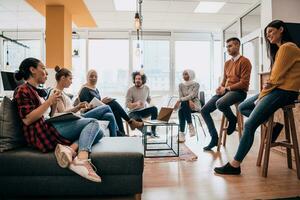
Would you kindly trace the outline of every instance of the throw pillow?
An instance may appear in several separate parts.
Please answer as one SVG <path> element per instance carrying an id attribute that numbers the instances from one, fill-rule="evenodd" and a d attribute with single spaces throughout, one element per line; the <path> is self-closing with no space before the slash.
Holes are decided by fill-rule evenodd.
<path id="1" fill-rule="evenodd" d="M 16 103 L 5 96 L 1 104 L 0 109 L 0 152 L 13 149 L 22 146 L 26 144 L 25 139 L 22 132 L 22 122 L 18 115 L 17 111 L 17 107 Z"/>

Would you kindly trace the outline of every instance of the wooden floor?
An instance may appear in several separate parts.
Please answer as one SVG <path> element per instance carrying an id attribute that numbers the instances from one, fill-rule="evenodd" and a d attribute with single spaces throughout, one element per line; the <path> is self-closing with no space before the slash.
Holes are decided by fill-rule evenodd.
<path id="1" fill-rule="evenodd" d="M 267 178 L 261 177 L 261 168 L 256 166 L 256 161 L 259 142 L 259 133 L 256 134 L 254 145 L 245 160 L 242 166 L 242 174 L 239 176 L 220 176 L 213 173 L 213 168 L 224 164 L 228 161 L 232 159 L 236 151 L 238 143 L 238 136 L 236 132 L 227 138 L 227 148 L 221 148 L 221 153 L 216 153 L 216 147 L 213 152 L 203 152 L 202 147 L 210 141 L 209 135 L 205 138 L 201 131 L 199 142 L 196 141 L 196 137 L 188 138 L 186 144 L 198 156 L 198 160 L 193 162 L 188 162 L 182 161 L 178 162 L 158 163 L 145 164 L 144 173 L 144 186 L 142 196 L 142 200 L 181 200 L 218 199 L 223 200 L 230 199 L 269 199 L 300 196 L 300 182 L 297 178 L 296 172 L 287 168 L 286 159 L 282 156 L 271 152 L 268 176 Z M 134 199 L 131 197 L 100 197 L 91 198 L 87 199 L 95 200 L 105 199 L 114 200 Z M 67 199 L 63 198 L 34 198 L 37 199 Z M 86 199 L 88 198 L 67 198 L 68 199 Z"/>
<path id="2" fill-rule="evenodd" d="M 214 174 L 213 167 L 225 164 L 232 159 L 236 151 L 238 142 L 238 137 L 237 133 L 232 134 L 227 140 L 226 148 L 221 148 L 221 152 L 217 153 L 215 147 L 214 152 L 203 152 L 202 147 L 209 142 L 209 137 L 205 138 L 202 133 L 200 139 L 197 143 L 196 138 L 188 138 L 186 143 L 198 156 L 198 160 L 194 162 L 187 162 L 183 161 L 179 162 L 157 163 L 146 164 L 144 172 L 144 190 L 142 196 L 142 200 L 151 200 L 155 199 L 166 200 L 182 200 L 187 199 L 191 200 L 202 199 L 267 199 L 300 196 L 300 180 L 297 179 L 296 171 L 288 169 L 285 158 L 275 153 L 271 153 L 268 177 L 266 178 L 261 177 L 261 168 L 256 166 L 256 161 L 259 142 L 259 135 L 257 134 L 255 140 L 254 145 L 244 162 L 242 166 L 242 174 L 239 176 L 222 176 Z"/>

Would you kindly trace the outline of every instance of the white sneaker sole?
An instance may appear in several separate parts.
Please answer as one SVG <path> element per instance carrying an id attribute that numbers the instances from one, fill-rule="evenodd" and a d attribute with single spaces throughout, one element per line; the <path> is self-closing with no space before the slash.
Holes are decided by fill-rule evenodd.
<path id="1" fill-rule="evenodd" d="M 58 165 L 63 168 L 67 168 L 71 162 L 71 159 L 70 161 L 66 153 L 60 151 L 62 150 L 60 148 L 58 144 L 57 147 L 55 149 L 55 154 Z"/>
<path id="2" fill-rule="evenodd" d="M 69 169 L 80 176 L 91 181 L 100 183 L 101 182 L 102 182 L 101 178 L 99 175 L 99 179 L 89 176 L 85 176 L 85 175 L 78 172 L 77 171 L 73 166 L 74 165 L 69 165 Z"/>

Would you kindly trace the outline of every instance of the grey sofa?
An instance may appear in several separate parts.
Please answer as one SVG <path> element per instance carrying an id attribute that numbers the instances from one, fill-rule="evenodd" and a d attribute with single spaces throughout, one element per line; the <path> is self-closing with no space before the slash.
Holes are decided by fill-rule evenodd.
<path id="1" fill-rule="evenodd" d="M 13 150 L 0 153 L 0 197 L 15 196 L 64 196 L 68 195 L 73 196 L 87 196 L 110 195 L 135 195 L 136 200 L 141 198 L 144 161 L 143 148 L 142 143 L 140 138 L 119 137 L 104 137 L 98 144 L 94 145 L 91 156 L 92 161 L 98 170 L 98 174 L 102 177 L 102 183 L 95 183 L 87 180 L 66 169 L 61 168 L 57 165 L 55 157 L 53 153 L 42 153 L 27 147 L 23 147 Z"/>

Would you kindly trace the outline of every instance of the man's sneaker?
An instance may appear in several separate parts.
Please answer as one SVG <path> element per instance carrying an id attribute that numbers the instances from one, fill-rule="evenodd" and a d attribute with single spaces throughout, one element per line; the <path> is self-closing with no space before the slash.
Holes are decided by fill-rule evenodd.
<path id="1" fill-rule="evenodd" d="M 60 167 L 64 168 L 68 167 L 70 163 L 71 163 L 73 159 L 76 155 L 75 151 L 70 147 L 65 145 L 57 144 L 56 148 L 55 149 L 55 155 L 57 162 Z"/>
<path id="2" fill-rule="evenodd" d="M 91 181 L 97 182 L 101 182 L 101 177 L 96 174 L 96 169 L 94 165 L 92 164 L 90 159 L 82 160 L 78 159 L 78 157 L 76 157 L 71 163 L 69 166 L 69 169 L 81 176 Z"/>
<path id="3" fill-rule="evenodd" d="M 189 133 L 190 137 L 192 137 L 196 135 L 196 132 L 194 127 L 191 123 L 191 125 L 189 125 Z"/>
<path id="4" fill-rule="evenodd" d="M 185 141 L 185 134 L 183 132 L 179 132 L 179 143 L 184 143 Z"/>
<path id="5" fill-rule="evenodd" d="M 221 167 L 218 167 L 214 168 L 214 170 L 217 174 L 232 175 L 239 175 L 241 173 L 241 169 L 239 166 L 238 168 L 231 166 L 232 165 L 228 162 L 227 164 Z"/>

